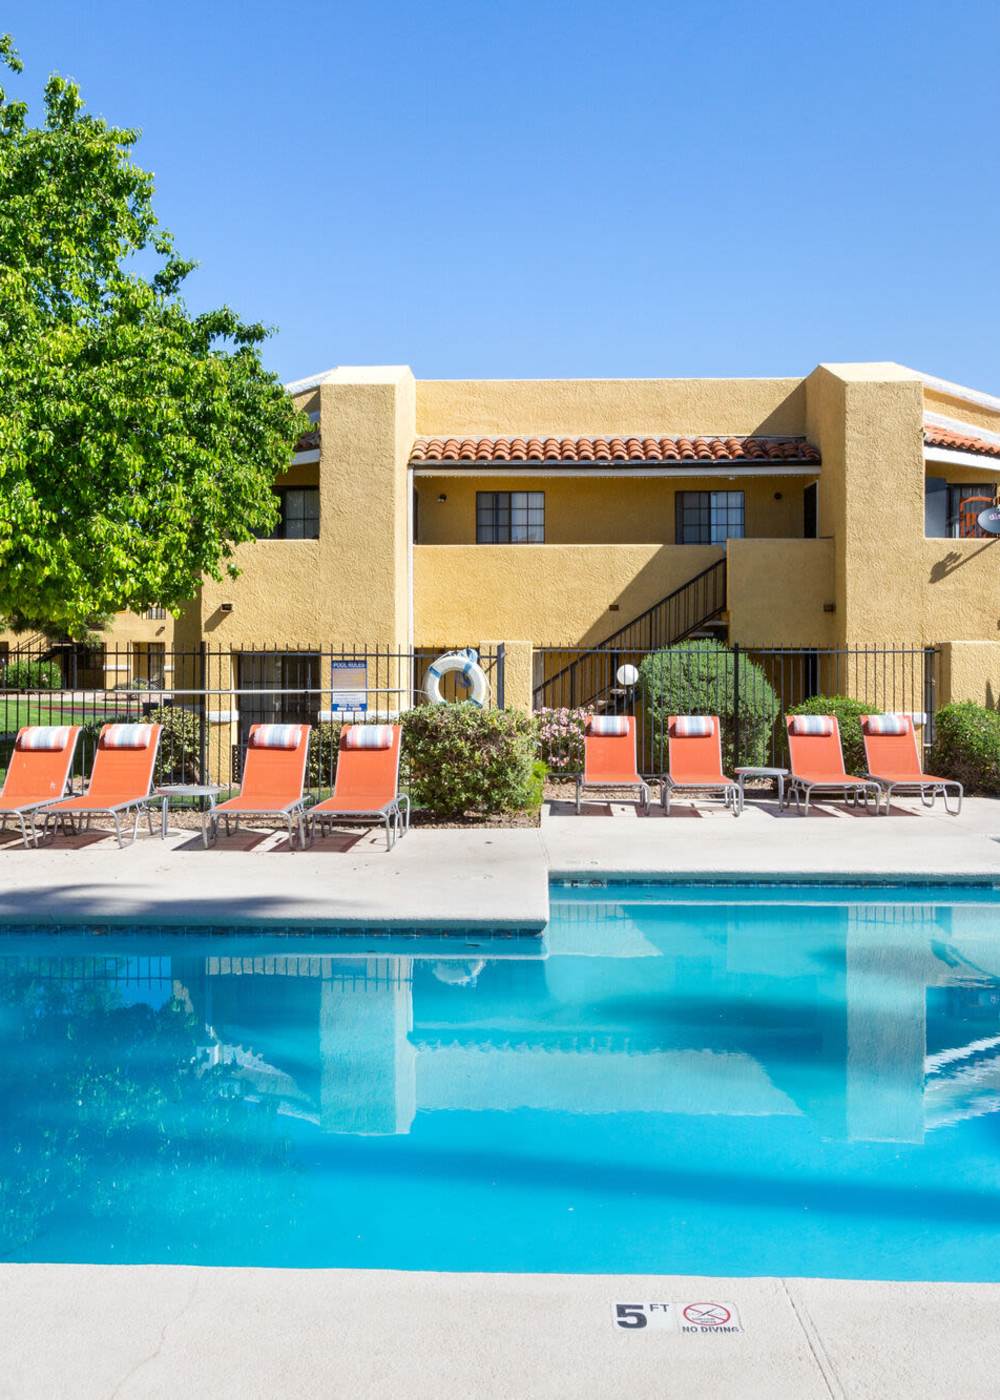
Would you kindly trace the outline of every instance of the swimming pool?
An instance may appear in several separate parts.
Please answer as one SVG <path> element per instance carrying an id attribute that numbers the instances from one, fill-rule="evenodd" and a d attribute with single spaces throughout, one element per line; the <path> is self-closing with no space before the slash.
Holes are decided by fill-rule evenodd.
<path id="1" fill-rule="evenodd" d="M 475 1270 L 761 1274 L 972 1281 L 1000 1278 L 1000 892 L 986 887 L 555 885 L 545 939 L 454 937 L 338 941 L 318 934 L 200 936 L 153 930 L 95 935 L 6 930 L 0 938 L 0 1254 L 5 1260 Z"/>

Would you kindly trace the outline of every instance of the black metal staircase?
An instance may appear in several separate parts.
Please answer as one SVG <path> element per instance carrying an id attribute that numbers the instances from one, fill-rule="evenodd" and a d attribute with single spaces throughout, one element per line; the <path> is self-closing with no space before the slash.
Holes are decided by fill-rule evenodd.
<path id="1" fill-rule="evenodd" d="M 647 653 L 665 648 L 699 635 L 715 635 L 725 640 L 725 625 L 721 621 L 726 605 L 726 561 L 724 557 L 697 574 L 599 643 L 572 652 L 572 659 L 539 684 L 534 691 L 534 709 L 607 705 L 616 690 L 616 672 L 623 662 L 633 662 Z"/>

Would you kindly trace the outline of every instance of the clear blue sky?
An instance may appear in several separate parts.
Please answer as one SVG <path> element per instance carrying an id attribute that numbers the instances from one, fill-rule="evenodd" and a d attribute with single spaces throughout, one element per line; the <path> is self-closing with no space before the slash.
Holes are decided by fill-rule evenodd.
<path id="1" fill-rule="evenodd" d="M 888 359 L 1000 393 L 1000 82 L 1000 4 L 712 0 L 505 0 L 374 0 L 364 3 L 174 0 L 166 5 L 98 0 L 7 0 L 2 21 L 19 42 L 27 73 L 7 87 L 34 100 L 50 69 L 76 77 L 92 110 L 144 132 L 137 159 L 156 174 L 158 216 L 201 267 L 187 285 L 195 308 L 224 301 L 279 328 L 265 355 L 286 380 L 342 363 L 409 363 L 419 377 L 752 375 L 804 373 L 820 360 Z"/>

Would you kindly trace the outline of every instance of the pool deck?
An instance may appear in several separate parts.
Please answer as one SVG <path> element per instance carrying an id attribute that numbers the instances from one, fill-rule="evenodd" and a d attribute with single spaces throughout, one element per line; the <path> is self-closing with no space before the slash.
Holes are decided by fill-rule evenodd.
<path id="1" fill-rule="evenodd" d="M 10 1400 L 173 1400 L 182 1395 L 207 1400 L 558 1400 L 664 1400 L 940 1400 L 995 1400 L 1000 1373 L 1000 1332 L 995 1323 L 1000 1286 L 857 1283 L 827 1280 L 537 1275 L 476 1275 L 161 1267 L 7 1265 L 0 1268 L 0 1398 Z M 738 1334 L 617 1331 L 611 1322 L 613 1303 L 715 1301 L 735 1305 L 743 1330 Z"/>
<path id="2" fill-rule="evenodd" d="M 207 851 L 192 832 L 172 832 L 165 841 L 145 835 L 124 851 L 107 835 L 67 838 L 32 851 L 10 841 L 0 847 L 0 924 L 142 924 L 291 927 L 324 923 L 363 928 L 389 923 L 415 929 L 514 927 L 538 932 L 547 920 L 549 876 L 652 875 L 662 878 L 789 875 L 797 877 L 955 879 L 1000 879 L 1000 800 L 968 799 L 958 818 L 920 809 L 917 799 L 903 799 L 885 819 L 830 806 L 801 819 L 769 802 L 751 803 L 738 820 L 710 803 L 677 803 L 674 815 L 639 815 L 631 804 L 592 803 L 579 818 L 568 803 L 549 803 L 539 829 L 414 829 L 389 853 L 380 835 L 337 834 L 304 851 L 291 852 L 280 834 L 245 831 Z"/>
<path id="3" fill-rule="evenodd" d="M 1000 1391 L 1000 1285 L 866 1283 L 825 1280 L 529 1275 L 442 1275 L 377 1272 L 0 1264 L 0 1400 L 123 1400 L 196 1394 L 202 1400 L 356 1400 L 606 1400 L 611 1396 L 718 1400 L 993 1399 Z M 806 819 L 752 803 L 739 821 L 705 804 L 678 804 L 674 817 L 640 816 L 628 805 L 595 804 L 579 819 L 562 803 L 552 803 L 539 830 L 413 830 L 390 855 L 375 836 L 335 838 L 305 853 L 289 853 L 279 837 L 248 834 L 207 852 L 190 833 L 141 841 L 123 852 L 106 838 L 31 851 L 0 848 L 0 923 L 308 924 L 322 921 L 365 926 L 391 919 L 413 927 L 478 926 L 515 920 L 523 927 L 540 927 L 546 916 L 549 873 L 574 878 L 621 874 L 1000 879 L 1000 801 L 970 799 L 957 820 L 905 799 L 886 820 L 827 808 Z M 744 1330 L 739 1334 L 621 1333 L 611 1323 L 614 1302 L 713 1301 L 736 1305 Z"/>

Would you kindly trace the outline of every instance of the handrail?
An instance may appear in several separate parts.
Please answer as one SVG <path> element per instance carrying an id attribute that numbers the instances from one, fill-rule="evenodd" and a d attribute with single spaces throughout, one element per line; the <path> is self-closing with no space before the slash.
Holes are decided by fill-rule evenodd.
<path id="1" fill-rule="evenodd" d="M 594 646 L 587 649 L 535 688 L 534 697 L 536 707 L 546 691 L 588 659 L 611 650 L 653 650 L 676 644 L 724 611 L 726 595 L 726 558 L 721 558 L 705 568 Z M 669 623 L 671 611 L 676 615 L 673 625 L 655 626 L 662 619 Z M 696 595 L 700 595 L 700 603 L 692 607 Z M 642 639 L 644 629 L 647 635 Z"/>

